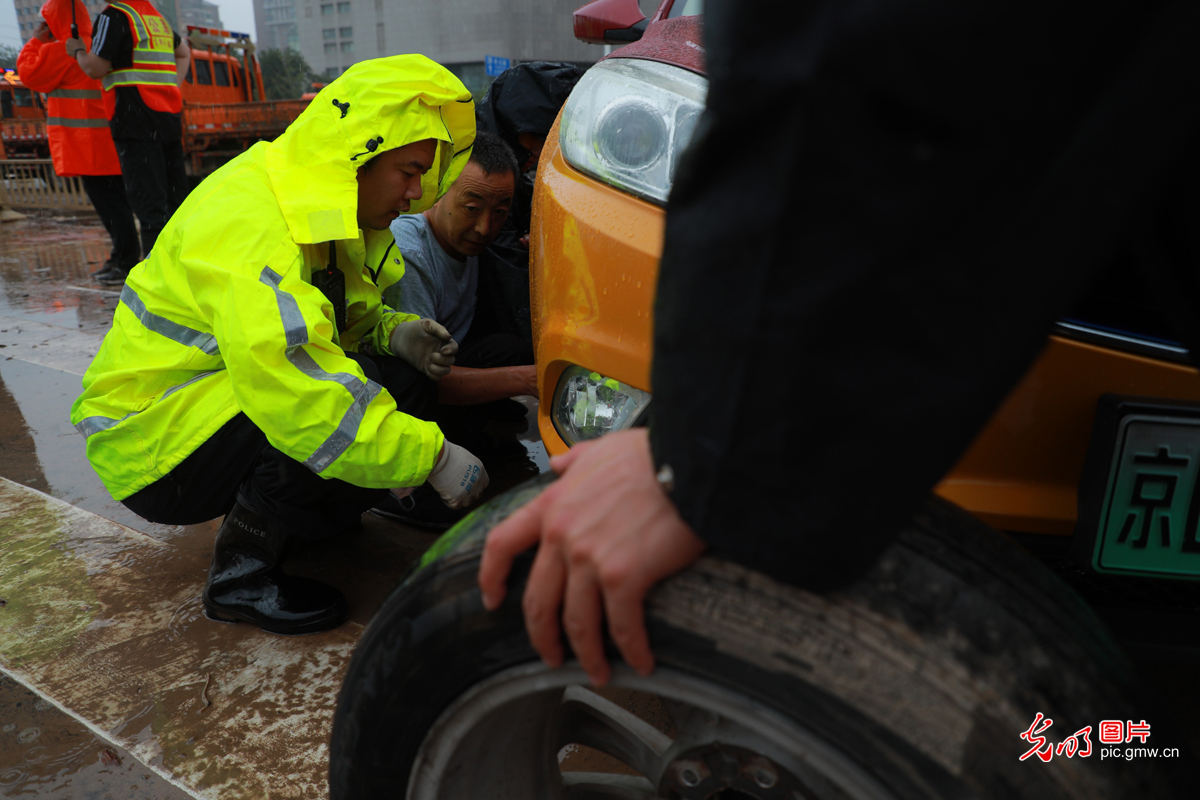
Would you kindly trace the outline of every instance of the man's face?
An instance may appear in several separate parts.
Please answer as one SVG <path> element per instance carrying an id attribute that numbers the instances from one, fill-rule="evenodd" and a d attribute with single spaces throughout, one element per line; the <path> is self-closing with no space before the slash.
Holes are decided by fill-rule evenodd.
<path id="1" fill-rule="evenodd" d="M 514 179 L 511 172 L 506 171 L 487 175 L 476 162 L 469 161 L 460 176 L 449 190 L 427 214 L 436 239 L 447 252 L 461 260 L 478 255 L 496 238 L 510 211 L 514 188 Z"/>
<path id="2" fill-rule="evenodd" d="M 433 139 L 427 139 L 387 151 L 375 157 L 357 171 L 358 203 L 357 221 L 360 229 L 386 230 L 394 219 L 409 210 L 411 201 L 422 197 L 421 178 L 432 166 L 437 146 Z"/>
<path id="3" fill-rule="evenodd" d="M 529 132 L 520 132 L 517 137 L 519 144 L 531 153 L 522 167 L 522 171 L 526 172 L 536 167 L 545 143 L 546 137 L 537 135 Z"/>

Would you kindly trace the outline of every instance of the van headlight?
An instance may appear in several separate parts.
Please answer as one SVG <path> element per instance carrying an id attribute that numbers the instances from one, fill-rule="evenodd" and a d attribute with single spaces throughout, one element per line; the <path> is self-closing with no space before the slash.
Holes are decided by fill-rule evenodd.
<path id="1" fill-rule="evenodd" d="M 632 427 L 639 420 L 650 403 L 651 394 L 578 366 L 572 366 L 565 369 L 558 381 L 553 398 L 552 417 L 555 427 L 563 441 L 568 445 L 597 438 L 607 433 Z"/>
<path id="2" fill-rule="evenodd" d="M 678 160 L 691 138 L 704 105 L 708 84 L 707 79 L 681 68 L 657 62 L 612 57 L 590 68 L 576 85 L 563 109 L 559 132 L 560 145 L 563 155 L 571 165 L 616 187 L 661 204 L 666 202 Z"/>

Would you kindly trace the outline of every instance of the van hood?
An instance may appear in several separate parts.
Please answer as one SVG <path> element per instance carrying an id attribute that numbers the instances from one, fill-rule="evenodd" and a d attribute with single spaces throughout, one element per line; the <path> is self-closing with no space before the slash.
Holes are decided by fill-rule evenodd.
<path id="1" fill-rule="evenodd" d="M 445 68 L 421 55 L 401 55 L 359 62 L 322 89 L 284 133 L 266 147 L 266 167 L 293 240 L 302 245 L 357 237 L 357 170 L 366 161 L 392 149 L 427 139 L 438 141 L 434 164 L 422 179 L 422 197 L 411 202 L 410 213 L 418 213 L 432 206 L 457 178 L 468 160 L 475 135 L 474 102 L 462 82 Z"/>

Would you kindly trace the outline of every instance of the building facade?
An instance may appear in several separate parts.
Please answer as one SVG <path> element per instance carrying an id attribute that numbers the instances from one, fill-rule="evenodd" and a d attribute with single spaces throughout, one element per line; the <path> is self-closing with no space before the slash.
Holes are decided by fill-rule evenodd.
<path id="1" fill-rule="evenodd" d="M 332 79 L 357 61 L 403 53 L 420 53 L 451 68 L 479 98 L 491 82 L 484 69 L 484 55 L 505 57 L 514 62 L 548 60 L 592 63 L 603 55 L 603 47 L 583 44 L 573 37 L 572 13 L 584 0 L 254 0 L 259 48 L 270 49 L 285 41 L 301 52 L 313 71 Z"/>
<path id="2" fill-rule="evenodd" d="M 180 33 L 189 25 L 221 29 L 224 28 L 220 18 L 219 8 L 215 3 L 204 0 L 176 0 L 178 18 Z"/>
<path id="3" fill-rule="evenodd" d="M 289 49 L 300 50 L 300 44 L 295 11 L 295 0 L 254 0 L 254 9 L 256 28 L 255 34 L 256 43 L 260 50 Z"/>

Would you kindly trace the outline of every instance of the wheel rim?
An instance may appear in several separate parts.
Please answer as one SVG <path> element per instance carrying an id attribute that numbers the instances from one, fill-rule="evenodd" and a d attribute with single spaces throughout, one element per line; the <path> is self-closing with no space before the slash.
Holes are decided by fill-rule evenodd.
<path id="1" fill-rule="evenodd" d="M 428 732 L 413 763 L 406 793 L 409 800 L 448 800 L 466 797 L 515 798 L 550 798 L 554 800 L 644 800 L 672 797 L 684 800 L 890 800 L 894 797 L 854 760 L 807 729 L 757 701 L 725 687 L 662 667 L 646 678 L 621 665 L 615 669 L 608 695 L 618 694 L 639 711 L 638 716 L 607 697 L 588 689 L 586 674 L 574 663 L 552 671 L 539 662 L 507 669 L 470 688 L 445 710 Z M 602 771 L 593 771 L 588 761 L 601 760 Z"/>

